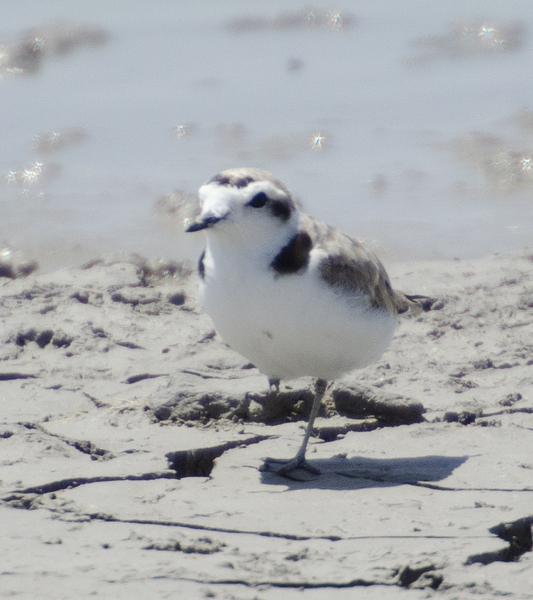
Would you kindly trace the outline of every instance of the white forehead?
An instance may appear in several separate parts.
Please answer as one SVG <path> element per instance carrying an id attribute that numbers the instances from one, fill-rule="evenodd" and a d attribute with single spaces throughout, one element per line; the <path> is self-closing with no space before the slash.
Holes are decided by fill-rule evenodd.
<path id="1" fill-rule="evenodd" d="M 272 200 L 280 200 L 287 199 L 288 196 L 286 192 L 278 187 L 274 182 L 266 180 L 252 181 L 245 186 L 240 188 L 232 185 L 224 185 L 217 182 L 210 182 L 200 187 L 199 192 L 199 198 L 202 205 L 207 201 L 215 201 L 225 203 L 246 203 L 258 193 L 263 192 Z"/>

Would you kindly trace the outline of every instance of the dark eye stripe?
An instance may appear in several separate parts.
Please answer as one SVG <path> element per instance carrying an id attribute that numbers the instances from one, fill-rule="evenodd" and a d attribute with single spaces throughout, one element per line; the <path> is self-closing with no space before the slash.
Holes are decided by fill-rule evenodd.
<path id="1" fill-rule="evenodd" d="M 273 215 L 278 218 L 282 221 L 286 221 L 291 217 L 292 209 L 288 202 L 285 202 L 280 200 L 276 200 L 271 202 L 270 209 Z"/>
<path id="2" fill-rule="evenodd" d="M 263 192 L 261 192 L 257 194 L 246 204 L 255 208 L 260 208 L 264 206 L 268 201 L 268 196 Z"/>

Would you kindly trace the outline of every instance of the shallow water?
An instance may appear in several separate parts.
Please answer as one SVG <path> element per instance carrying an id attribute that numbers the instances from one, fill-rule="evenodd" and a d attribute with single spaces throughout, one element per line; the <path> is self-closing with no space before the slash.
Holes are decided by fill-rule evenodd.
<path id="1" fill-rule="evenodd" d="M 152 256 L 195 258 L 202 244 L 202 236 L 183 236 L 180 223 L 187 212 L 176 205 L 176 195 L 156 204 L 173 190 L 194 194 L 200 184 L 224 168 L 247 165 L 268 169 L 284 180 L 312 214 L 372 243 L 387 260 L 411 258 L 474 257 L 530 245 L 533 231 L 533 163 L 533 81 L 531 77 L 533 16 L 530 0 L 429 3 L 425 0 L 348 2 L 336 14 L 328 4 L 316 4 L 312 15 L 302 10 L 306 3 L 283 0 L 259 3 L 244 1 L 161 1 L 3 0 L 0 39 L 5 48 L 0 64 L 1 137 L 0 148 L 0 244 L 38 258 L 45 268 L 76 264 L 99 252 L 129 250 Z M 28 40 L 40 44 L 38 52 L 28 53 Z"/>

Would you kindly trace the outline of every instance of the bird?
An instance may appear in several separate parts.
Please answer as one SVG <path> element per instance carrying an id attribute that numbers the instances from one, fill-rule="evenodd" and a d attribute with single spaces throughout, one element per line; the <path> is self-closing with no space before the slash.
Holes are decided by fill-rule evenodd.
<path id="1" fill-rule="evenodd" d="M 307 445 L 328 383 L 354 370 L 362 368 L 378 360 L 391 341 L 398 322 L 398 315 L 409 310 L 420 312 L 425 297 L 408 295 L 393 289 L 384 266 L 376 256 L 364 243 L 305 213 L 286 185 L 268 171 L 255 168 L 243 167 L 223 170 L 199 188 L 200 213 L 193 221 L 185 220 L 185 232 L 205 231 L 206 245 L 198 261 L 200 299 L 217 332 L 228 345 L 256 366 L 268 379 L 269 386 L 279 392 L 280 381 L 309 376 L 314 378 L 314 400 L 302 443 L 295 457 L 274 471 L 289 478 L 296 469 L 319 473 L 305 458 Z"/>

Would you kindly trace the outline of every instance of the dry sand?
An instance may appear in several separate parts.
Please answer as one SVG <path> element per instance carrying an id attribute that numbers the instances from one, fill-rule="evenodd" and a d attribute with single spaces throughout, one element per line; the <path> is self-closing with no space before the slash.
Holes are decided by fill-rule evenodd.
<path id="1" fill-rule="evenodd" d="M 266 379 L 219 340 L 196 298 L 196 277 L 183 265 L 146 262 L 134 257 L 96 261 L 88 267 L 0 280 L 0 392 L 3 416 L 0 431 L 1 596 L 25 598 L 232 598 L 243 600 L 350 598 L 533 598 L 533 554 L 531 550 L 533 500 L 533 251 L 525 251 L 473 261 L 421 262 L 389 268 L 396 288 L 438 298 L 430 313 L 403 319 L 392 346 L 376 365 L 345 377 L 330 388 L 307 456 L 323 470 L 319 477 L 288 480 L 260 469 L 266 456 L 290 458 L 298 448 L 310 403 L 309 380 L 286 382 L 277 398 L 267 392 Z"/>

